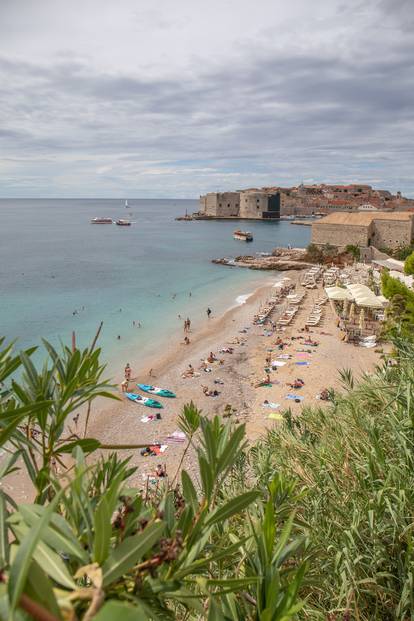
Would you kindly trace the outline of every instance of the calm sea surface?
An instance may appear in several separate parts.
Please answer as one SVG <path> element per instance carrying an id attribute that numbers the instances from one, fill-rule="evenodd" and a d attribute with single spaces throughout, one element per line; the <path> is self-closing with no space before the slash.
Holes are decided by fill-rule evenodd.
<path id="1" fill-rule="evenodd" d="M 44 337 L 57 344 L 61 340 L 69 345 L 73 329 L 79 346 L 86 346 L 92 340 L 100 321 L 105 322 L 99 343 L 110 366 L 129 359 L 160 353 L 168 340 L 182 325 L 178 315 L 191 317 L 195 327 L 205 322 L 205 310 L 209 305 L 217 315 L 236 303 L 238 296 L 252 292 L 260 283 L 270 281 L 270 274 L 218 266 L 211 263 L 211 258 L 272 250 L 277 245 L 307 246 L 311 228 L 291 225 L 287 222 L 247 222 L 240 226 L 253 231 L 254 241 L 248 244 L 232 239 L 232 233 L 237 225 L 233 222 L 176 222 L 174 217 L 197 209 L 199 202 L 186 200 L 129 200 L 130 208 L 125 210 L 123 200 L 76 199 L 24 200 L 0 199 L 0 334 L 10 339 L 18 338 L 18 348 L 37 343 Z M 96 216 L 118 218 L 127 217 L 136 223 L 132 226 L 90 225 L 90 219 Z M 141 322 L 142 328 L 133 328 L 133 321 Z"/>

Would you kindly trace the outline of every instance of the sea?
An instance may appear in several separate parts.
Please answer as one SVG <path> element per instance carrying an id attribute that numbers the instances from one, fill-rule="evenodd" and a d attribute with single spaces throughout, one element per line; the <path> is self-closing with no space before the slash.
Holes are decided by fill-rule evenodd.
<path id="1" fill-rule="evenodd" d="M 103 325 L 98 343 L 102 350 L 102 357 L 113 374 L 127 361 L 145 359 L 161 354 L 182 330 L 183 320 L 189 316 L 195 329 L 205 325 L 207 307 L 217 316 L 243 301 L 261 285 L 277 279 L 277 274 L 215 265 L 210 259 L 271 251 L 276 246 L 306 247 L 310 240 L 310 227 L 293 225 L 286 221 L 176 221 L 175 217 L 198 210 L 198 200 L 128 199 L 129 208 L 125 208 L 124 200 L 102 199 L 0 199 L 0 333 L 8 342 L 17 338 L 16 350 L 40 344 L 42 337 L 57 345 L 62 343 L 70 346 L 73 330 L 78 348 L 91 344 L 101 321 Z M 128 218 L 134 223 L 129 227 L 90 224 L 93 217 Z M 235 228 L 249 229 L 255 240 L 250 243 L 234 240 L 232 234 Z M 39 347 L 34 360 L 44 358 L 44 351 Z"/>

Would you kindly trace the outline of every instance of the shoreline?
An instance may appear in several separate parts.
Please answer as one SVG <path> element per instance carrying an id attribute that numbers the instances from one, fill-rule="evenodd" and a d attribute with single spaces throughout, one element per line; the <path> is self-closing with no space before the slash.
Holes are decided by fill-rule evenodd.
<path id="1" fill-rule="evenodd" d="M 142 366 L 132 367 L 133 378 L 129 390 L 134 391 L 136 382 L 154 384 L 173 391 L 178 396 L 174 399 L 159 399 L 164 407 L 160 411 L 131 402 L 120 395 L 122 401 L 100 408 L 95 405 L 92 410 L 88 434 L 107 444 L 133 443 L 151 445 L 159 443 L 168 445 L 166 451 L 158 456 L 141 456 L 139 449 L 119 451 L 122 457 L 130 457 L 130 464 L 139 468 L 130 481 L 133 485 L 144 486 L 159 462 L 165 464 L 170 478 L 175 477 L 185 445 L 171 440 L 171 434 L 178 430 L 177 420 L 185 404 L 192 402 L 208 416 L 226 416 L 226 406 L 232 408 L 231 420 L 236 423 L 245 422 L 248 442 L 253 442 L 280 420 L 282 411 L 290 409 L 293 416 L 299 416 L 303 406 L 325 406 L 317 397 L 323 389 L 340 387 L 339 369 L 351 368 L 356 378 L 379 362 L 379 355 L 374 350 L 359 348 L 341 341 L 334 314 L 329 304 L 325 304 L 323 323 L 304 332 L 305 321 L 315 302 L 324 292 L 322 287 L 308 291 L 292 324 L 273 332 L 266 326 L 254 324 L 253 318 L 261 304 L 275 293 L 274 283 L 260 287 L 242 304 L 211 320 L 193 335 L 189 346 L 172 344 L 171 349 L 163 356 L 154 356 L 151 363 L 154 369 L 154 377 L 148 377 L 148 362 L 144 371 Z M 266 359 L 270 351 L 273 361 L 282 355 L 281 365 L 270 372 L 271 381 L 269 386 L 257 386 L 265 375 Z M 197 480 L 194 451 L 189 450 L 182 465 Z M 206 374 L 200 366 L 201 361 L 205 361 L 210 351 L 223 361 L 208 364 L 210 371 Z M 291 272 L 286 278 L 300 290 L 301 271 Z M 277 320 L 286 305 L 285 301 L 273 311 L 272 320 Z M 298 378 L 304 379 L 305 385 L 299 390 L 288 386 Z M 190 363 L 197 373 L 188 379 L 182 375 Z M 304 341 L 309 336 L 317 342 L 317 346 L 309 348 Z M 219 392 L 218 396 L 206 396 L 202 387 Z M 291 392 L 300 395 L 299 401 L 288 400 Z M 234 347 L 233 353 L 220 353 L 223 347 Z M 159 411 L 162 419 L 146 420 Z M 283 353 L 277 346 L 278 338 L 283 340 Z M 266 400 L 272 404 L 271 408 L 264 405 Z"/>

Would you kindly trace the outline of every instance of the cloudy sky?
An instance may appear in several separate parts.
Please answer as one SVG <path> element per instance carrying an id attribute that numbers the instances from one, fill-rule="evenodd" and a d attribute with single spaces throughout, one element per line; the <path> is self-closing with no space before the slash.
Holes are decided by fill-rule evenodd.
<path id="1" fill-rule="evenodd" d="M 289 185 L 305 182 L 366 182 L 414 196 L 414 0 L 156 0 L 0 0 L 0 196 L 195 197 L 207 191 L 274 184 Z"/>

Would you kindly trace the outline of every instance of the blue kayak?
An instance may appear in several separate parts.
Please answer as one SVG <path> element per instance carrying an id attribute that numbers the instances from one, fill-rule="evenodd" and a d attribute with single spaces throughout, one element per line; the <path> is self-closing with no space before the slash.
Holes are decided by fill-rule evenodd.
<path id="1" fill-rule="evenodd" d="M 136 403 L 144 405 L 148 407 L 157 408 L 163 408 L 163 405 L 159 402 L 153 399 L 148 398 L 142 396 L 138 394 L 126 392 L 125 395 L 128 399 Z"/>
<path id="2" fill-rule="evenodd" d="M 174 398 L 177 396 L 172 391 L 165 389 L 164 389 L 150 385 L 142 384 L 137 384 L 137 387 L 141 389 L 143 391 L 157 396 L 170 398 Z"/>

